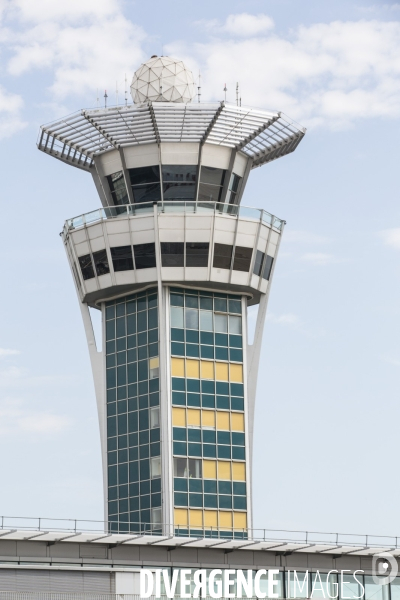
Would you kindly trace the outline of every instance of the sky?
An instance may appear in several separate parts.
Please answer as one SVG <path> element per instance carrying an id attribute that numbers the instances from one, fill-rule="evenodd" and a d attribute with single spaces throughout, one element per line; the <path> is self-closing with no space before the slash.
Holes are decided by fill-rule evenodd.
<path id="1" fill-rule="evenodd" d="M 228 101 L 233 102 L 238 81 L 243 105 L 282 111 L 308 129 L 296 152 L 251 173 L 242 204 L 262 208 L 287 221 L 273 282 L 263 344 L 258 385 L 254 447 L 254 527 L 263 528 L 400 536 L 398 501 L 400 486 L 397 470 L 400 413 L 399 390 L 400 358 L 400 228 L 398 131 L 400 123 L 400 4 L 362 1 L 230 0 L 127 2 L 120 0 L 0 0 L 0 136 L 1 186 L 0 253 L 2 280 L 0 303 L 0 515 L 102 520 L 103 516 L 100 447 L 94 389 L 79 307 L 59 233 L 66 219 L 97 208 L 100 202 L 90 176 L 37 151 L 38 126 L 83 108 L 102 105 L 105 88 L 111 104 L 124 101 L 125 75 L 129 82 L 135 70 L 154 53 L 181 57 L 196 76 L 201 73 L 203 101 L 222 100 L 226 83 Z"/>

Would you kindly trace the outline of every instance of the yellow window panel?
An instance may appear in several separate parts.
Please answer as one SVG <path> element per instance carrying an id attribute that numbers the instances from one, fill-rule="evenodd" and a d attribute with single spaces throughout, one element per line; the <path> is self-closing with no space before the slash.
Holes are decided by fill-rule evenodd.
<path id="1" fill-rule="evenodd" d="M 244 414 L 242 413 L 232 413 L 231 416 L 231 420 L 232 430 L 237 431 L 244 431 Z"/>
<path id="2" fill-rule="evenodd" d="M 202 413 L 202 426 L 205 427 L 215 427 L 215 411 L 209 410 L 203 410 Z"/>
<path id="3" fill-rule="evenodd" d="M 149 368 L 152 369 L 159 367 L 159 357 L 154 357 L 149 359 Z M 174 360 L 176 359 L 171 359 Z"/>
<path id="4" fill-rule="evenodd" d="M 218 527 L 218 515 L 217 511 L 205 511 L 204 514 L 204 526 L 207 527 Z"/>
<path id="5" fill-rule="evenodd" d="M 216 415 L 217 417 L 216 421 L 217 425 L 216 426 L 217 430 L 230 430 L 230 427 L 229 412 L 223 411 L 217 411 Z"/>
<path id="6" fill-rule="evenodd" d="M 238 481 L 245 481 L 246 479 L 245 463 L 233 462 L 232 461 L 232 466 L 233 480 Z"/>
<path id="7" fill-rule="evenodd" d="M 204 479 L 217 479 L 217 462 L 212 460 L 203 460 L 203 475 Z"/>
<path id="8" fill-rule="evenodd" d="M 189 510 L 189 513 L 190 527 L 194 527 L 195 526 L 199 527 L 203 527 L 203 511 L 201 510 Z"/>
<path id="9" fill-rule="evenodd" d="M 174 522 L 175 526 L 187 527 L 188 525 L 188 511 L 185 509 L 174 509 Z"/>
<path id="10" fill-rule="evenodd" d="M 234 529 L 246 529 L 247 527 L 247 513 L 243 512 L 234 512 L 233 515 Z"/>
<path id="11" fill-rule="evenodd" d="M 233 382 L 238 382 L 242 383 L 243 381 L 243 366 L 240 364 L 232 364 L 231 362 L 230 367 L 230 381 Z"/>
<path id="12" fill-rule="evenodd" d="M 216 362 L 215 365 L 216 373 L 215 377 L 217 381 L 228 381 L 229 377 L 228 376 L 228 363 Z"/>
<path id="13" fill-rule="evenodd" d="M 231 529 L 232 527 L 232 513 L 230 512 L 224 511 L 220 511 L 219 514 L 219 525 L 220 529 L 225 528 Z"/>
<path id="14" fill-rule="evenodd" d="M 214 379 L 214 362 L 210 361 L 206 361 L 202 360 L 201 362 L 200 360 L 201 378 L 204 379 Z"/>
<path id="15" fill-rule="evenodd" d="M 199 370 L 200 364 L 200 360 L 186 359 L 186 377 L 191 378 L 200 378 L 200 368 Z"/>
<path id="16" fill-rule="evenodd" d="M 218 479 L 221 480 L 231 480 L 231 463 L 227 461 L 218 461 Z"/>
<path id="17" fill-rule="evenodd" d="M 180 358 L 175 358 L 174 356 L 171 360 L 171 366 L 172 376 L 179 377 L 185 377 L 185 370 L 184 359 Z"/>
<path id="18" fill-rule="evenodd" d="M 200 427 L 201 423 L 201 417 L 200 419 L 201 411 L 198 409 L 188 409 L 187 411 L 187 415 L 188 425 L 196 426 Z"/>
<path id="19" fill-rule="evenodd" d="M 186 427 L 186 410 L 183 408 L 172 407 L 172 417 L 173 425 L 176 426 L 181 426 Z"/>

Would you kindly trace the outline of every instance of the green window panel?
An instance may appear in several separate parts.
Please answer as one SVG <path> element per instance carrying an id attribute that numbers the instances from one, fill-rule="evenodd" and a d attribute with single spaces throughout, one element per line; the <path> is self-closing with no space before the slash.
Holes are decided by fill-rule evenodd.
<path id="1" fill-rule="evenodd" d="M 179 492 L 175 492 L 174 495 L 174 502 L 175 506 L 182 506 L 187 507 L 188 505 L 188 495 L 187 493 Z"/>
<path id="2" fill-rule="evenodd" d="M 245 448 L 239 447 L 233 447 L 232 450 L 232 459 L 235 460 L 245 460 Z"/>
<path id="3" fill-rule="evenodd" d="M 174 490 L 176 491 L 187 492 L 188 490 L 188 480 L 185 478 L 179 478 L 175 477 L 174 480 Z"/>

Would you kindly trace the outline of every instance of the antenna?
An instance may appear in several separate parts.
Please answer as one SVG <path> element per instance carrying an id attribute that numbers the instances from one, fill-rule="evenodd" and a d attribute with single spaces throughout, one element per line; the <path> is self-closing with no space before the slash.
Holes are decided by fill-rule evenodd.
<path id="1" fill-rule="evenodd" d="M 160 78 L 160 101 L 164 100 L 163 99 L 163 90 L 162 79 L 162 75 Z"/>
<path id="2" fill-rule="evenodd" d="M 127 81 L 126 72 L 125 75 L 125 104 L 127 107 Z"/>
<path id="3" fill-rule="evenodd" d="M 200 103 L 201 93 L 201 74 L 199 70 L 198 83 L 198 103 Z"/>
<path id="4" fill-rule="evenodd" d="M 227 90 L 226 83 L 224 84 L 225 86 L 223 91 L 225 92 L 225 103 L 226 101 L 226 94 Z"/>
<path id="5" fill-rule="evenodd" d="M 105 109 L 107 106 L 107 99 L 108 97 L 106 89 L 104 95 L 104 99 Z"/>
<path id="6" fill-rule="evenodd" d="M 236 105 L 239 106 L 239 84 L 237 81 L 236 86 Z"/>
<path id="7" fill-rule="evenodd" d="M 116 103 L 117 107 L 119 103 L 118 99 L 119 101 L 118 94 L 118 83 L 116 80 Z"/>
<path id="8" fill-rule="evenodd" d="M 240 103 L 239 105 L 241 108 L 242 104 L 242 99 L 240 96 L 240 102 L 239 100 Z"/>
<path id="9" fill-rule="evenodd" d="M 99 107 L 99 90 L 97 87 L 96 102 L 96 106 Z"/>

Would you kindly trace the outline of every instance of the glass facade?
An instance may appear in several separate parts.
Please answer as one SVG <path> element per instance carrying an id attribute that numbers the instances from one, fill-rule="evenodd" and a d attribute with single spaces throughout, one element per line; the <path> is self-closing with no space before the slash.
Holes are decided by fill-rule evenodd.
<path id="1" fill-rule="evenodd" d="M 174 470 L 174 524 L 176 533 L 181 534 L 233 537 L 244 538 L 247 525 L 247 497 L 243 366 L 242 307 L 241 296 L 177 288 L 170 288 L 170 342 L 171 348 L 172 446 Z"/>
<path id="2" fill-rule="evenodd" d="M 144 167 L 128 169 L 128 175 L 132 190 L 133 198 L 135 203 L 154 202 L 160 201 L 163 195 L 164 200 L 189 201 L 196 201 L 197 165 L 155 165 Z M 197 200 L 202 201 L 220 202 L 224 184 L 226 174 L 225 170 L 202 165 L 200 172 L 200 179 Z M 122 170 L 107 176 L 107 178 L 112 198 L 115 205 L 121 205 L 130 203 Z M 231 204 L 235 202 L 240 178 L 237 174 L 232 174 L 230 180 L 227 193 L 227 202 Z M 161 185 L 163 192 L 161 197 Z"/>
<path id="3" fill-rule="evenodd" d="M 160 531 L 161 517 L 161 470 L 159 376 L 158 298 L 156 288 L 105 303 L 107 419 L 108 489 L 108 511 L 110 532 Z"/>

